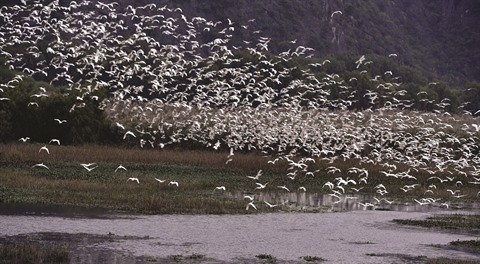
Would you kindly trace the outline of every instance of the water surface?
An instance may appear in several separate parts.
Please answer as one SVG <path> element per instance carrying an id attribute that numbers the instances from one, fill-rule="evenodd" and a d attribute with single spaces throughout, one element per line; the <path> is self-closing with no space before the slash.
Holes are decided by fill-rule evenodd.
<path id="1" fill-rule="evenodd" d="M 5 236 L 41 232 L 50 232 L 98 234 L 112 233 L 119 236 L 149 237 L 146 239 L 129 239 L 95 243 L 87 246 L 93 250 L 112 250 L 136 256 L 150 256 L 154 258 L 167 258 L 173 255 L 201 254 L 222 262 L 237 262 L 246 258 L 254 259 L 257 254 L 270 254 L 280 260 L 287 262 L 298 262 L 302 256 L 319 256 L 333 263 L 391 263 L 394 255 L 463 258 L 480 260 L 480 256 L 463 252 L 432 247 L 431 244 L 445 245 L 454 240 L 478 239 L 473 235 L 448 233 L 421 228 L 401 226 L 390 222 L 396 218 L 423 218 L 432 214 L 421 212 L 380 211 L 347 211 L 349 212 L 312 214 L 308 213 L 274 213 L 250 215 L 175 215 L 133 216 L 129 218 L 76 218 L 52 216 L 10 215 L 0 215 L 0 235 Z M 81 263 L 93 263 L 88 261 L 88 257 Z"/>

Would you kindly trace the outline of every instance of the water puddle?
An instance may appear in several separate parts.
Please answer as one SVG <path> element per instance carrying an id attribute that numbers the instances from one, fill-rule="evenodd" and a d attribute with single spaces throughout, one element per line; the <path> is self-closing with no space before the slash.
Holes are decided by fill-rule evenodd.
<path id="1" fill-rule="evenodd" d="M 227 193 L 228 197 L 236 199 L 243 199 L 248 200 L 245 196 L 253 197 L 255 201 L 262 203 L 266 202 L 275 206 L 280 205 L 288 211 L 338 211 L 369 210 L 385 210 L 411 212 L 428 212 L 443 211 L 447 209 L 476 210 L 480 210 L 480 203 L 452 202 L 448 202 L 448 207 L 440 201 L 422 204 L 412 199 L 409 201 L 396 199 L 370 194 L 362 194 L 356 195 L 352 194 L 339 196 L 340 198 L 327 194 L 312 193 L 304 192 L 264 192 L 256 193 L 255 195 L 243 192 Z"/>
<path id="2" fill-rule="evenodd" d="M 422 263 L 425 257 L 446 257 L 458 259 L 474 259 L 480 261 L 479 255 L 432 246 L 433 245 L 447 245 L 450 241 L 478 239 L 476 234 L 457 234 L 415 227 L 408 227 L 395 224 L 391 219 L 415 219 L 424 218 L 432 214 L 423 212 L 387 211 L 370 211 L 354 210 L 340 213 L 306 214 L 302 213 L 270 213 L 250 215 L 173 215 L 135 216 L 131 218 L 69 218 L 53 216 L 46 217 L 37 215 L 0 215 L 0 236 L 13 236 L 36 233 L 51 233 L 113 236 L 117 239 L 94 240 L 95 243 L 81 244 L 84 252 L 76 255 L 74 263 L 94 263 L 99 260 L 94 253 L 99 251 L 105 263 L 126 263 L 130 262 L 145 263 L 166 263 L 177 258 L 188 260 L 193 256 L 206 256 L 199 262 L 208 263 L 251 263 L 259 253 L 276 257 L 278 263 L 299 263 L 306 256 L 313 256 L 325 259 L 333 263 L 391 263 L 403 259 L 408 259 L 410 263 Z M 104 252 L 113 253 L 107 257 Z"/>

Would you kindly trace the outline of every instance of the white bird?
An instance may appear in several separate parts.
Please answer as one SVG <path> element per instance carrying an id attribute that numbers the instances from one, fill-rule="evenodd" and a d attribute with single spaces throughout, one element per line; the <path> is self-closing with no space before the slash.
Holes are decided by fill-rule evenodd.
<path id="1" fill-rule="evenodd" d="M 419 204 L 419 205 L 424 206 L 422 205 L 427 205 L 430 203 L 428 202 L 423 202 L 416 199 L 413 200 Z"/>
<path id="2" fill-rule="evenodd" d="M 49 142 L 49 144 L 55 143 L 59 145 L 60 145 L 60 140 L 58 139 L 51 139 Z"/>
<path id="3" fill-rule="evenodd" d="M 226 189 L 226 187 L 224 186 L 217 186 L 219 187 L 215 187 L 214 191 L 217 190 L 221 190 L 225 191 Z"/>
<path id="4" fill-rule="evenodd" d="M 254 204 L 253 201 L 249 203 L 248 203 L 246 207 L 246 210 L 249 210 L 250 207 L 255 208 L 253 209 L 257 210 L 257 208 Z"/>
<path id="5" fill-rule="evenodd" d="M 248 176 L 246 177 L 252 179 L 256 180 L 259 180 L 259 177 L 263 174 L 262 171 L 263 170 L 259 170 L 255 176 Z"/>
<path id="6" fill-rule="evenodd" d="M 176 185 L 178 188 L 179 184 L 177 181 L 171 181 L 167 184 L 170 185 Z"/>
<path id="7" fill-rule="evenodd" d="M 230 152 L 228 156 L 226 157 L 228 158 L 232 158 L 230 157 L 234 156 L 234 149 L 232 148 L 230 148 Z"/>
<path id="8" fill-rule="evenodd" d="M 336 14 L 343 14 L 342 11 L 338 10 L 336 11 L 335 11 L 331 14 L 331 18 L 334 18 L 332 17 Z"/>
<path id="9" fill-rule="evenodd" d="M 68 121 L 66 120 L 61 120 L 57 118 L 53 119 L 58 122 L 58 124 L 66 123 Z"/>
<path id="10" fill-rule="evenodd" d="M 122 165 L 120 165 L 115 169 L 115 173 L 116 172 L 121 169 L 125 171 L 127 171 L 127 169 Z"/>
<path id="11" fill-rule="evenodd" d="M 269 208 L 273 208 L 277 206 L 279 205 L 274 204 L 276 205 L 272 204 L 268 203 L 270 202 L 265 201 L 264 202 Z"/>
<path id="12" fill-rule="evenodd" d="M 135 134 L 133 132 L 129 131 L 127 131 L 124 135 L 123 139 L 126 139 L 127 135 L 128 135 L 132 136 L 136 138 Z"/>
<path id="13" fill-rule="evenodd" d="M 39 151 L 39 153 L 43 150 L 47 152 L 49 154 L 50 154 L 49 151 L 49 150 L 46 146 L 46 145 L 42 147 L 41 147 Z"/>
<path id="14" fill-rule="evenodd" d="M 283 189 L 287 191 L 287 192 L 291 192 L 290 191 L 286 186 L 287 185 L 282 185 L 284 186 L 277 186 L 277 188 Z"/>
<path id="15" fill-rule="evenodd" d="M 139 185 L 139 179 L 135 177 L 131 177 L 126 180 L 128 181 L 136 181 Z"/>
<path id="16" fill-rule="evenodd" d="M 121 130 L 125 130 L 125 127 L 121 124 L 117 122 L 116 121 L 116 126 L 120 128 Z"/>
<path id="17" fill-rule="evenodd" d="M 451 193 L 451 195 L 453 195 L 457 193 L 458 192 L 460 192 L 460 190 L 456 190 L 454 191 L 450 189 L 447 189 L 446 191 Z"/>
<path id="18" fill-rule="evenodd" d="M 244 195 L 244 199 L 249 199 L 251 201 L 255 200 L 254 199 L 254 195 L 249 195 L 251 196 L 247 195 Z"/>
<path id="19" fill-rule="evenodd" d="M 331 189 L 333 189 L 335 186 L 333 183 L 328 181 L 328 182 L 325 183 L 322 188 L 326 186 L 330 188 Z"/>
<path id="20" fill-rule="evenodd" d="M 264 184 L 259 183 L 255 183 L 259 186 L 254 189 L 262 189 L 266 188 L 266 187 L 268 183 L 268 182 Z"/>
<path id="21" fill-rule="evenodd" d="M 97 163 L 81 163 L 80 165 L 84 167 L 89 167 L 94 165 Z"/>
<path id="22" fill-rule="evenodd" d="M 82 166 L 89 172 L 93 170 L 99 166 L 92 167 L 86 166 Z"/>
<path id="23" fill-rule="evenodd" d="M 358 192 L 365 187 L 356 188 L 352 187 L 350 189 L 356 192 Z"/>
<path id="24" fill-rule="evenodd" d="M 366 202 L 368 203 L 363 203 L 359 202 L 358 204 L 364 207 L 374 207 L 375 205 L 371 203 Z"/>
<path id="25" fill-rule="evenodd" d="M 24 138 L 20 138 L 18 141 L 24 142 L 24 143 L 28 141 L 30 138 L 28 137 L 22 137 Z"/>
<path id="26" fill-rule="evenodd" d="M 163 183 L 167 180 L 162 180 L 157 178 L 155 178 L 156 181 L 160 183 Z"/>
<path id="27" fill-rule="evenodd" d="M 297 189 L 305 192 L 306 192 L 306 188 L 302 186 L 301 186 Z"/>
<path id="28" fill-rule="evenodd" d="M 42 163 L 38 163 L 40 164 L 36 164 L 31 167 L 40 167 L 44 168 L 49 169 L 47 166 Z"/>

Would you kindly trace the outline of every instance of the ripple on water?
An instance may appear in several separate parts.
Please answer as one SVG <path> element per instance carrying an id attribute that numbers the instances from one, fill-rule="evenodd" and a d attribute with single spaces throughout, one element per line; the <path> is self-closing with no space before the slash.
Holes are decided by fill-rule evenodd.
<path id="1" fill-rule="evenodd" d="M 428 245 L 435 244 L 447 244 L 451 241 L 474 239 L 478 237 L 465 234 L 455 234 L 424 229 L 400 226 L 390 222 L 396 218 L 423 218 L 431 214 L 419 212 L 382 211 L 350 211 L 339 213 L 310 214 L 288 213 L 273 213 L 253 215 L 174 215 L 139 216 L 135 218 L 102 219 L 94 218 L 74 218 L 15 215 L 0 216 L 2 226 L 1 235 L 15 235 L 23 233 L 48 232 L 99 234 L 111 233 L 120 236 L 138 237 L 146 239 L 120 239 L 113 242 L 107 241 L 94 245 L 92 250 L 97 249 L 118 251 L 137 256 L 151 256 L 155 258 L 165 258 L 175 255 L 201 254 L 218 260 L 235 262 L 242 258 L 253 258 L 259 254 L 269 254 L 281 260 L 290 261 L 299 261 L 302 256 L 317 256 L 336 263 L 379 263 L 388 258 L 407 256 L 413 257 L 420 256 L 436 257 L 445 256 L 453 258 L 472 258 L 480 260 L 480 257 L 467 253 L 436 248 Z"/>

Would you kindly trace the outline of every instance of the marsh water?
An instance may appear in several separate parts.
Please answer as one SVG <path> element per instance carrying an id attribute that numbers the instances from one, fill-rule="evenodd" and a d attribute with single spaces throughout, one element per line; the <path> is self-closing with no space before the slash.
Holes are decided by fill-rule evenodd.
<path id="1" fill-rule="evenodd" d="M 431 244 L 444 244 L 459 239 L 476 239 L 472 236 L 435 232 L 417 228 L 402 227 L 390 222 L 393 218 L 422 218 L 428 214 L 421 213 L 387 212 L 383 211 L 353 211 L 342 213 L 312 214 L 291 214 L 283 213 L 235 216 L 190 216 L 178 215 L 156 216 L 138 216 L 134 218 L 106 219 L 71 218 L 34 216 L 1 216 L 2 235 L 15 235 L 21 233 L 51 232 L 70 233 L 104 234 L 111 233 L 120 236 L 141 237 L 137 239 L 130 239 L 87 245 L 93 251 L 100 249 L 141 256 L 149 256 L 163 258 L 175 255 L 189 255 L 195 253 L 205 255 L 218 261 L 235 262 L 245 258 L 252 258 L 259 254 L 269 254 L 283 261 L 297 261 L 304 256 L 317 256 L 336 263 L 385 263 L 394 256 L 445 256 L 457 258 L 480 258 L 471 254 L 432 247 Z M 119 255 L 112 259 L 112 263 L 118 263 Z"/>
<path id="2" fill-rule="evenodd" d="M 450 241 L 477 239 L 479 234 L 459 234 L 415 227 L 401 226 L 392 222 L 391 219 L 420 219 L 429 216 L 433 212 L 423 212 L 360 210 L 330 213 L 267 213 L 247 215 L 120 215 L 100 214 L 100 212 L 74 213 L 70 210 L 65 215 L 59 211 L 48 214 L 0 214 L 0 235 L 4 237 L 35 233 L 52 234 L 76 234 L 115 235 L 116 239 L 84 243 L 75 249 L 78 254 L 71 259 L 72 263 L 129 263 L 139 261 L 134 258 L 142 255 L 147 263 L 162 263 L 172 261 L 172 256 L 197 254 L 206 256 L 201 262 L 207 263 L 240 262 L 249 263 L 254 261 L 257 254 L 269 254 L 281 262 L 295 263 L 300 262 L 302 257 L 309 256 L 321 257 L 332 263 L 415 263 L 420 260 L 419 256 L 461 258 L 480 260 L 480 256 L 433 245 L 447 245 Z M 8 212 L 5 206 L 0 212 Z M 458 212 L 450 210 L 444 213 Z M 479 213 L 478 209 L 472 212 Z"/>
<path id="3" fill-rule="evenodd" d="M 447 209 L 436 205 L 422 206 L 416 203 L 394 201 L 390 203 L 376 202 L 373 196 L 365 195 L 351 196 L 339 202 L 327 195 L 307 193 L 260 193 L 255 198 L 260 210 L 264 201 L 296 208 L 334 208 L 326 213 L 304 213 L 294 212 L 266 213 L 246 215 L 124 215 L 97 209 L 89 209 L 70 207 L 9 204 L 0 205 L 0 236 L 4 237 L 42 234 L 42 239 L 50 239 L 72 241 L 72 237 L 78 236 L 76 245 L 73 249 L 75 257 L 71 259 L 71 263 L 142 263 L 166 263 L 173 261 L 172 256 L 206 256 L 198 261 L 205 263 L 248 263 L 256 261 L 255 255 L 264 254 L 274 256 L 279 262 L 296 263 L 306 256 L 313 256 L 325 259 L 332 263 L 422 263 L 422 256 L 460 258 L 480 260 L 480 255 L 458 251 L 446 247 L 450 241 L 477 239 L 479 234 L 454 233 L 415 227 L 402 226 L 392 222 L 393 219 L 421 219 L 436 213 L 458 213 L 458 210 Z M 479 204 L 451 204 L 456 208 L 463 208 L 461 212 L 480 213 Z M 78 234 L 101 235 L 108 239 L 89 240 Z M 375 202 L 375 206 L 368 207 L 360 206 L 359 203 Z M 234 193 L 229 195 L 242 200 L 244 193 Z"/>
<path id="4" fill-rule="evenodd" d="M 293 211 L 304 211 L 308 212 L 323 211 L 341 211 L 364 210 L 387 210 L 411 212 L 428 212 L 441 211 L 447 209 L 480 210 L 480 203 L 455 202 L 455 201 L 448 202 L 448 207 L 440 201 L 422 205 L 413 200 L 401 200 L 393 198 L 384 197 L 372 194 L 354 194 L 344 195 L 339 199 L 328 194 L 303 192 L 262 192 L 255 194 L 254 199 L 261 203 L 266 202 L 275 205 L 281 205 L 288 210 Z M 237 199 L 244 199 L 245 195 L 252 196 L 250 194 L 243 192 L 228 193 L 229 197 Z M 365 206 L 366 203 L 370 206 Z"/>

